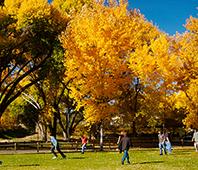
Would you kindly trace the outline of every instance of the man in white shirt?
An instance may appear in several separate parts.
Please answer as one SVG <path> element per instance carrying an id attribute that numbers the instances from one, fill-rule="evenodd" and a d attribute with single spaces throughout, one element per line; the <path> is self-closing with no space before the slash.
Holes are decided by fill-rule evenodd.
<path id="1" fill-rule="evenodd" d="M 194 142 L 194 146 L 197 153 L 198 151 L 198 131 L 194 130 L 194 135 L 193 133 L 192 141 Z"/>

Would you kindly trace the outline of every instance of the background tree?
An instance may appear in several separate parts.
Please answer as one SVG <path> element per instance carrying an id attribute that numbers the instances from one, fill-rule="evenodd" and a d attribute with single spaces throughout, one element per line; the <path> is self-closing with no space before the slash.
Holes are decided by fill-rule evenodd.
<path id="1" fill-rule="evenodd" d="M 93 8 L 84 7 L 81 13 L 78 14 L 72 21 L 68 29 L 62 37 L 63 46 L 66 50 L 65 57 L 65 65 L 67 68 L 65 75 L 65 80 L 72 79 L 70 84 L 71 94 L 77 102 L 79 107 L 83 106 L 85 110 L 85 116 L 87 120 L 92 122 L 99 121 L 106 118 L 111 117 L 119 111 L 116 108 L 117 102 L 120 96 L 125 92 L 130 89 L 130 85 L 134 75 L 127 65 L 127 59 L 129 52 L 134 50 L 137 47 L 149 41 L 158 35 L 157 29 L 150 23 L 146 21 L 142 15 L 135 11 L 127 13 L 127 4 L 123 3 L 118 6 L 110 7 L 106 7 L 100 4 L 96 3 Z M 144 33 L 148 31 L 148 35 Z M 115 104 L 110 104 L 112 102 Z"/>
<path id="2" fill-rule="evenodd" d="M 29 75 L 35 71 L 41 68 L 48 58 L 50 58 L 53 54 L 54 47 L 59 43 L 58 36 L 61 31 L 65 29 L 69 18 L 65 15 L 63 15 L 44 0 L 39 0 L 39 2 L 36 0 L 20 1 L 9 1 L 5 0 L 5 8 L 1 9 L 3 18 L 1 21 L 1 38 L 2 40 L 0 46 L 1 55 L 0 59 L 1 67 L 0 73 L 1 79 L 0 83 L 1 87 L 0 102 L 0 116 L 1 116 L 10 103 L 14 101 L 23 91 L 37 82 L 42 77 L 37 77 L 36 79 L 32 79 Z"/>
<path id="3" fill-rule="evenodd" d="M 196 121 L 197 109 L 197 105 L 194 101 L 196 100 L 197 92 L 197 88 L 195 88 L 197 81 L 197 49 L 196 45 L 197 39 L 196 27 L 197 19 L 191 18 L 190 19 L 187 24 L 187 28 L 191 31 L 185 33 L 182 35 L 177 35 L 174 37 L 169 37 L 163 34 L 158 38 L 154 40 L 149 44 L 143 46 L 131 53 L 131 56 L 129 60 L 130 64 L 129 67 L 133 69 L 137 75 L 142 81 L 144 86 L 144 90 L 145 96 L 149 94 L 150 96 L 149 98 L 155 101 L 155 105 L 158 106 L 157 111 L 166 117 L 166 110 L 170 111 L 169 109 L 168 100 L 170 100 L 170 96 L 175 96 L 175 95 L 184 97 L 182 110 L 185 108 L 190 117 L 193 115 L 194 119 L 190 119 Z M 196 122 L 190 122 L 188 118 L 186 118 L 185 124 L 189 126 L 190 125 L 196 126 Z M 158 100 L 154 100 L 157 96 L 159 96 Z M 139 60 L 136 59 L 139 58 Z M 176 107 L 176 101 L 175 104 Z"/>
<path id="4" fill-rule="evenodd" d="M 46 72 L 45 80 L 43 82 L 45 85 L 44 92 L 46 95 L 46 99 L 47 103 L 50 107 L 51 111 L 50 118 L 48 122 L 49 126 L 55 135 L 57 130 L 57 125 L 59 124 L 63 132 L 66 139 L 69 139 L 71 134 L 73 133 L 75 128 L 83 119 L 82 113 L 82 109 L 78 110 L 80 111 L 75 111 L 76 104 L 75 103 L 73 99 L 68 96 L 70 92 L 67 86 L 69 82 L 67 83 L 63 82 L 63 75 L 65 71 L 65 67 L 63 65 L 63 50 L 59 46 L 58 53 L 53 56 L 47 64 L 47 68 L 52 68 Z"/>
<path id="5" fill-rule="evenodd" d="M 185 125 L 189 128 L 198 128 L 198 102 L 197 104 L 198 98 L 198 87 L 197 89 L 198 81 L 198 47 L 197 49 L 198 43 L 198 18 L 195 18 L 191 17 L 187 20 L 186 27 L 188 31 L 181 35 L 176 37 L 176 42 L 177 47 L 176 48 L 178 53 L 177 54 L 180 58 L 180 67 L 178 75 L 175 79 L 176 79 L 177 83 L 177 88 L 181 91 L 178 95 L 178 104 L 181 107 L 186 109 L 186 113 L 187 113 L 186 117 L 184 121 Z"/>

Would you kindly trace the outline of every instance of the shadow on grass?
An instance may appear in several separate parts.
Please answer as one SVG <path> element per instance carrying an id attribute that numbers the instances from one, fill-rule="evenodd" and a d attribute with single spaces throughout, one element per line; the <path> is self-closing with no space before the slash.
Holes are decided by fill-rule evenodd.
<path id="1" fill-rule="evenodd" d="M 189 151 L 188 151 L 182 150 L 184 151 L 180 151 L 174 152 L 174 155 L 189 155 L 193 152 Z"/>
<path id="2" fill-rule="evenodd" d="M 153 164 L 160 163 L 164 163 L 164 161 L 150 161 L 146 162 L 134 163 L 132 164 Z"/>
<path id="3" fill-rule="evenodd" d="M 41 166 L 38 164 L 25 164 L 23 165 L 17 165 L 21 167 L 30 166 Z"/>
<path id="4" fill-rule="evenodd" d="M 14 165 L 8 166 L 10 165 L 5 165 L 2 167 L 27 167 L 40 166 L 40 164 L 25 164 L 23 165 Z"/>
<path id="5" fill-rule="evenodd" d="M 70 157 L 67 159 L 86 159 L 86 157 Z"/>

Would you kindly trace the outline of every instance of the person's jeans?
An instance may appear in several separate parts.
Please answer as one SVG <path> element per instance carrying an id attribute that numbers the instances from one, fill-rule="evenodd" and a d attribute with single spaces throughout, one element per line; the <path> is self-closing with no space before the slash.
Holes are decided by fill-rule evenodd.
<path id="1" fill-rule="evenodd" d="M 172 153 L 172 147 L 170 142 L 168 141 L 166 141 L 165 144 L 166 149 L 170 155 L 171 151 Z"/>
<path id="2" fill-rule="evenodd" d="M 86 148 L 86 144 L 85 142 L 82 146 L 82 149 L 81 151 L 83 154 Z"/>
<path id="3" fill-rule="evenodd" d="M 125 160 L 126 158 L 127 160 L 127 162 L 130 163 L 129 158 L 128 150 L 124 150 L 124 154 L 122 158 L 122 164 Z"/>
<path id="4" fill-rule="evenodd" d="M 194 142 L 194 146 L 197 153 L 198 151 L 198 142 Z"/>
<path id="5" fill-rule="evenodd" d="M 167 154 L 166 149 L 165 143 L 159 143 L 160 155 L 163 155 L 163 151 L 164 149 L 164 153 Z"/>
<path id="6" fill-rule="evenodd" d="M 55 151 L 55 146 L 53 145 L 52 144 L 51 151 L 56 158 L 57 156 L 57 155 Z"/>
<path id="7" fill-rule="evenodd" d="M 55 153 L 55 149 L 61 154 L 62 158 L 65 158 L 66 157 L 62 151 L 61 151 L 59 146 L 58 143 L 56 148 L 54 145 L 52 145 L 51 150 L 51 151 L 56 158 L 58 156 L 56 152 Z"/>

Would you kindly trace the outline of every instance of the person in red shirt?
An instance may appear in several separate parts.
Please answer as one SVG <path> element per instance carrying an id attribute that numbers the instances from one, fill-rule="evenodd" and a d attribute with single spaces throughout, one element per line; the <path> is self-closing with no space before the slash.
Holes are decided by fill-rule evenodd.
<path id="1" fill-rule="evenodd" d="M 86 136 L 87 135 L 84 135 L 81 137 L 82 145 L 81 153 L 84 154 L 84 150 L 85 151 L 88 140 Z"/>

